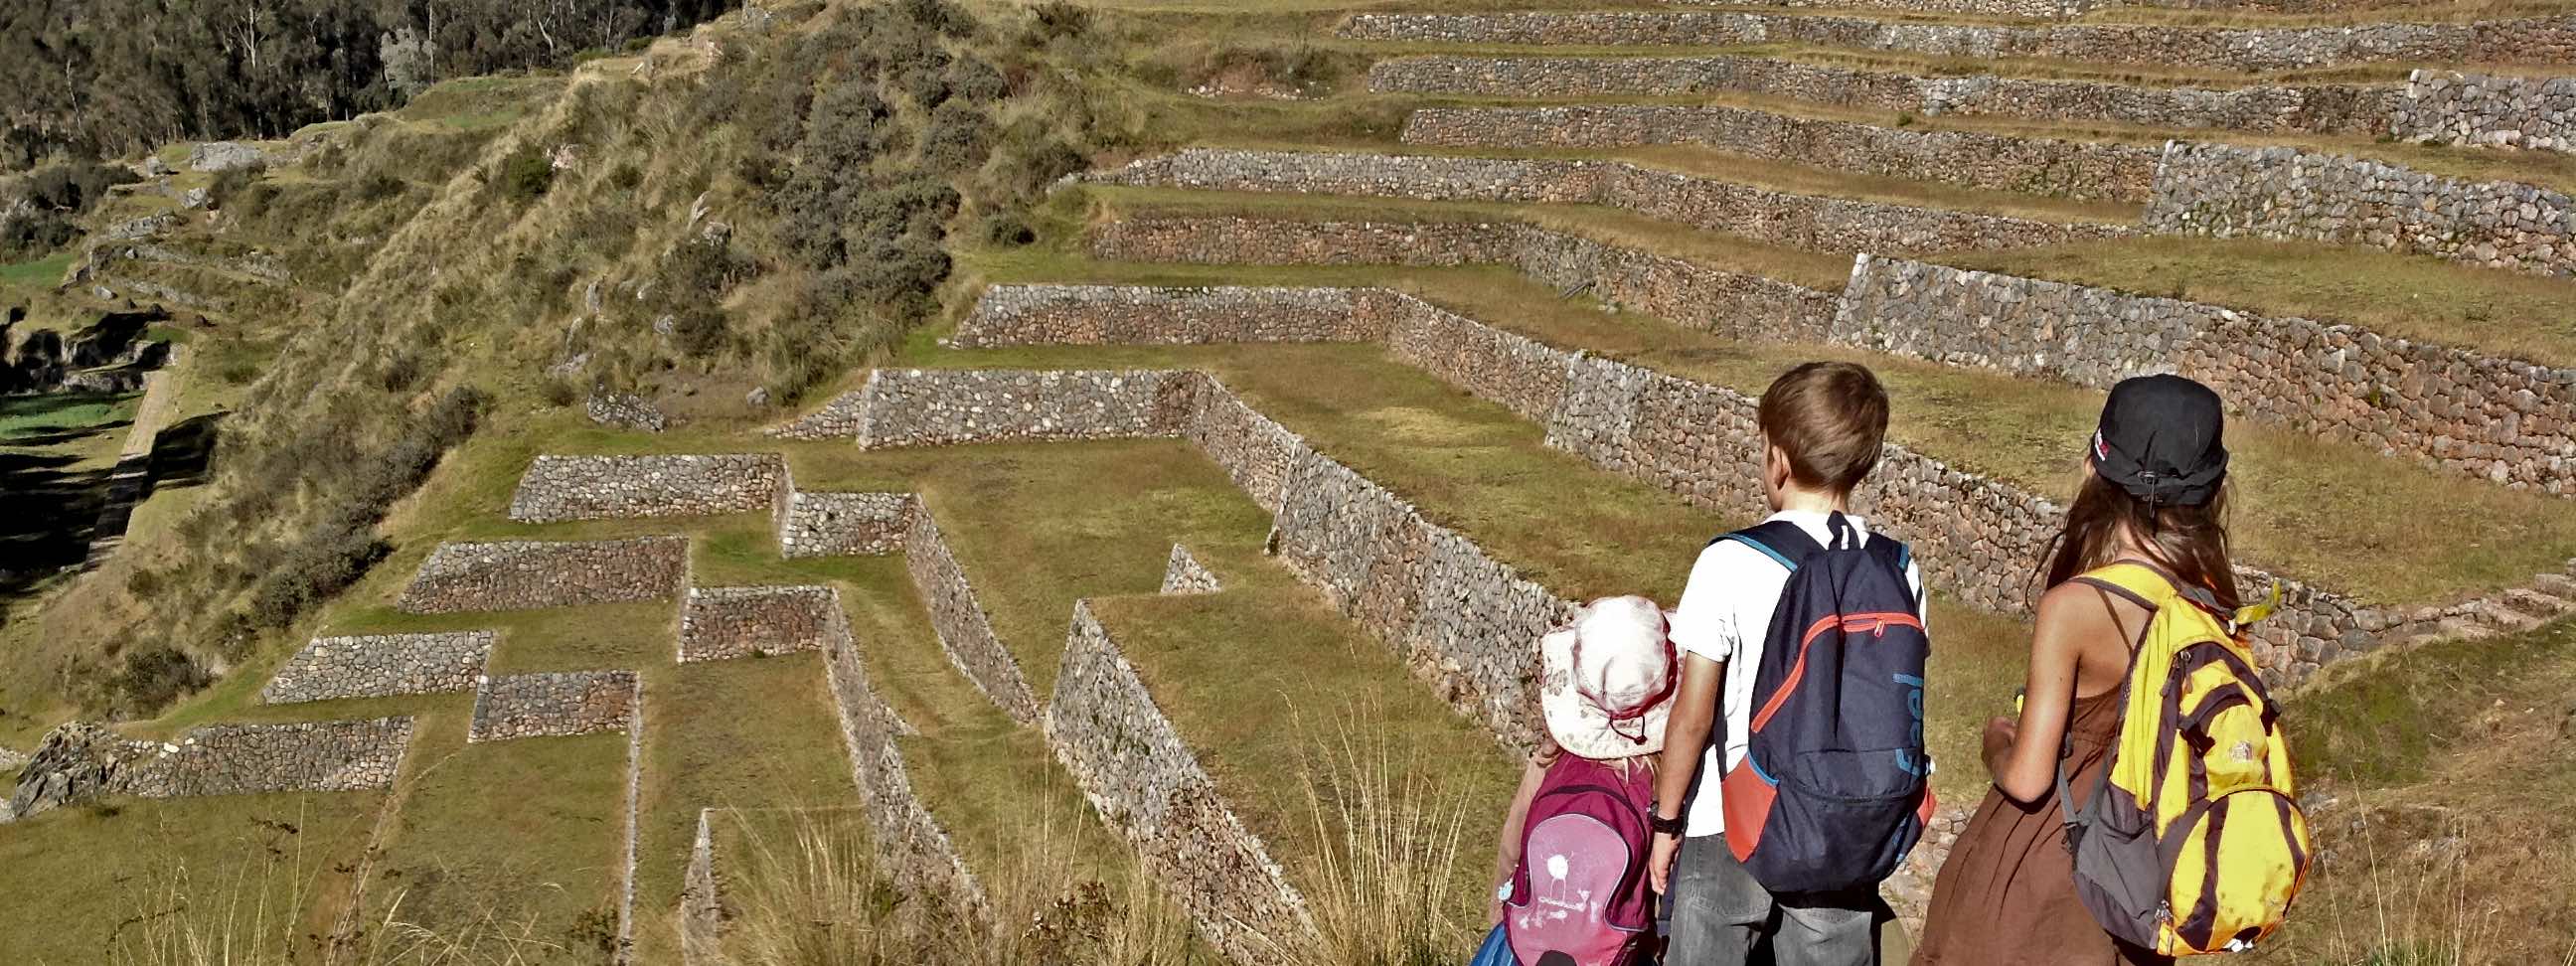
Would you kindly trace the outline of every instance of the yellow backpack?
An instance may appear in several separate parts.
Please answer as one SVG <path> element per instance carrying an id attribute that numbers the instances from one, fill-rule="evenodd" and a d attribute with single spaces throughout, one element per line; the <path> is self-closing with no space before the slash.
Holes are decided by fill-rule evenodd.
<path id="1" fill-rule="evenodd" d="M 2182 588 L 2159 568 L 2124 561 L 2086 573 L 2076 580 L 2140 604 L 2153 614 L 2133 655 L 2123 689 L 2124 719 L 2104 777 L 2080 811 L 2073 809 L 2062 762 L 2056 782 L 2080 898 L 2109 934 L 2163 956 L 2246 951 L 2278 928 L 2303 881 L 2311 853 L 2307 821 L 2296 801 L 2289 757 L 2275 706 L 2238 631 L 2269 612 L 2270 602 L 2227 614 L 2203 588 Z"/>

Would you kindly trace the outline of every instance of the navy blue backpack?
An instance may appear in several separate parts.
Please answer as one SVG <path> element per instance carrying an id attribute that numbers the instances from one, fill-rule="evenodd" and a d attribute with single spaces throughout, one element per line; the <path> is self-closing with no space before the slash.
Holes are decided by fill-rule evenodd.
<path id="1" fill-rule="evenodd" d="M 1829 547 L 1791 521 L 1774 521 L 1717 538 L 1743 543 L 1779 562 L 1791 572 L 1773 616 L 1755 672 L 1747 753 L 1721 780 L 1728 845 L 1751 875 L 1774 893 L 1803 893 L 1873 888 L 1891 874 L 1919 838 L 1934 808 L 1923 728 L 1923 677 L 1930 644 L 1908 576 L 1909 550 L 1895 539 L 1863 535 L 1839 511 L 1828 516 Z"/>

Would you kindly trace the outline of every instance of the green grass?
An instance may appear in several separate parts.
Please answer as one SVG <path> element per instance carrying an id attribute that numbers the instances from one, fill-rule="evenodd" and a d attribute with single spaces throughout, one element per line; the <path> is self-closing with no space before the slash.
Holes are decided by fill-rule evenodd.
<path id="1" fill-rule="evenodd" d="M 0 289 L 18 289 L 31 292 L 51 289 L 61 281 L 64 274 L 77 256 L 76 252 L 67 249 L 51 255 L 33 260 L 0 266 Z"/>
<path id="2" fill-rule="evenodd" d="M 105 454 L 112 456 L 123 441 L 123 435 L 107 431 L 132 419 L 141 398 L 141 393 L 100 394 L 80 393 L 57 393 L 0 398 L 0 447 L 48 449 L 64 448 L 67 442 L 51 439 L 67 433 L 87 433 L 86 439 L 106 439 Z"/>
<path id="3" fill-rule="evenodd" d="M 2481 715 L 2498 705 L 2529 703 L 2535 694 L 2561 699 L 2569 692 L 2556 688 L 2576 672 L 2576 624 L 2561 622 L 2500 639 L 2440 642 L 2380 654 L 2338 667 L 2289 698 L 2287 716 L 2294 754 L 2304 773 L 2368 787 L 2410 783 L 2427 774 L 2440 756 L 2479 736 Z"/>
<path id="4" fill-rule="evenodd" d="M 465 744 L 466 720 L 441 714 L 422 717 L 405 769 L 405 789 L 395 827 L 367 885 L 366 906 L 371 923 L 390 915 L 476 949 L 487 960 L 514 946 L 533 963 L 597 962 L 601 931 L 613 941 L 622 858 L 627 742 L 624 732 Z"/>
<path id="5" fill-rule="evenodd" d="M 14 898 L 0 904 L 0 934 L 10 937 L 10 960 L 35 966 L 88 966 L 120 953 L 139 962 L 165 962 L 147 952 L 162 930 L 191 930 L 243 961 L 317 963 L 322 958 L 307 935 L 329 930 L 329 909 L 344 899 L 348 883 L 343 866 L 361 853 L 383 793 L 359 792 L 120 801 L 106 805 L 60 809 L 0 827 L 0 891 Z"/>

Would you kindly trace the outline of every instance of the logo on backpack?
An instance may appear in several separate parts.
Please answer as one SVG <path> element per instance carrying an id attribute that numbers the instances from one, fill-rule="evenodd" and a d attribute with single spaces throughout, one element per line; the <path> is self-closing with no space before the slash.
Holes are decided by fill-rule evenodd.
<path id="1" fill-rule="evenodd" d="M 2135 602 L 2152 613 L 2123 685 L 2123 725 L 2108 768 L 2080 811 L 2074 808 L 2062 764 L 2056 782 L 2080 899 L 2113 936 L 2166 956 L 2245 951 L 2277 929 L 2303 882 L 2311 852 L 2307 820 L 2297 804 L 2286 744 L 2274 705 L 2238 632 L 2269 606 L 2223 614 L 2206 591 L 2178 589 L 2168 575 L 2140 563 L 2118 563 L 2075 579 Z"/>
<path id="2" fill-rule="evenodd" d="M 1908 577 L 1909 551 L 1896 540 L 1862 534 L 1841 513 L 1827 517 L 1830 545 L 1820 544 L 1794 521 L 1775 521 L 1718 538 L 1748 544 L 1791 570 L 1755 667 L 1747 754 L 1722 779 L 1728 845 L 1753 878 L 1774 892 L 1819 892 L 1874 886 L 1891 874 L 1920 836 L 1934 808 L 1922 722 L 1923 674 L 1930 645 Z"/>
<path id="3" fill-rule="evenodd" d="M 1644 869 L 1650 835 L 1645 816 L 1653 797 L 1652 771 L 1638 764 L 1623 775 L 1618 768 L 1566 753 L 1551 766 L 1532 802 L 1503 925 L 1518 963 L 1572 966 L 1626 966 L 1641 961 L 1645 937 L 1652 933 L 1654 906 Z"/>

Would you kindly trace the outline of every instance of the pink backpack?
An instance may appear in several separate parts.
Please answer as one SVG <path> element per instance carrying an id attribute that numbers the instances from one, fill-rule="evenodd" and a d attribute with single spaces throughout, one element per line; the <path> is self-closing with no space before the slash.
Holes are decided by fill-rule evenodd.
<path id="1" fill-rule="evenodd" d="M 1631 766 L 1627 775 L 1601 762 L 1564 753 L 1548 770 L 1533 800 L 1523 831 L 1521 856 L 1504 913 L 1504 930 L 1518 962 L 1527 966 L 1628 966 L 1645 961 L 1653 933 L 1654 902 L 1645 866 L 1652 839 L 1647 817 L 1655 793 L 1651 769 Z"/>

